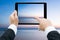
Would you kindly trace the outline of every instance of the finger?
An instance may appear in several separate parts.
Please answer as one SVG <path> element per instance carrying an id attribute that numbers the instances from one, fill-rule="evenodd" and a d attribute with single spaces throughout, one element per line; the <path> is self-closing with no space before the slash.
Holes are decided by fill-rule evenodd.
<path id="1" fill-rule="evenodd" d="M 14 11 L 16 14 L 17 16 L 17 11 L 15 9 Z"/>
<path id="2" fill-rule="evenodd" d="M 14 11 L 10 16 L 10 17 L 14 19 Z"/>
<path id="3" fill-rule="evenodd" d="M 12 12 L 11 16 L 13 16 L 14 18 L 15 12 L 16 11 Z"/>
<path id="4" fill-rule="evenodd" d="M 15 12 L 15 18 L 18 18 L 16 9 Z"/>
<path id="5" fill-rule="evenodd" d="M 34 17 L 36 20 L 40 22 L 41 20 L 42 19 L 38 17 Z"/>

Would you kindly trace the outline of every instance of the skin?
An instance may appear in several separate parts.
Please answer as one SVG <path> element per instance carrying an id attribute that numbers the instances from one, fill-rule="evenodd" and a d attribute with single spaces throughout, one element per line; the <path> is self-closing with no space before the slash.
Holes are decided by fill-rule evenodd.
<path id="1" fill-rule="evenodd" d="M 45 30 L 48 26 L 52 26 L 52 24 L 50 20 L 44 18 L 34 17 L 39 23 L 39 29 L 43 31 L 45 31 Z"/>
<path id="2" fill-rule="evenodd" d="M 10 16 L 10 24 L 14 24 L 14 25 L 18 26 L 18 20 L 17 11 L 15 10 Z"/>
<path id="3" fill-rule="evenodd" d="M 49 26 L 52 26 L 52 24 L 50 20 L 44 18 L 34 17 L 39 23 L 39 29 L 43 31 Z M 10 24 L 14 24 L 14 25 L 18 26 L 18 20 L 17 11 L 15 10 L 10 16 Z"/>

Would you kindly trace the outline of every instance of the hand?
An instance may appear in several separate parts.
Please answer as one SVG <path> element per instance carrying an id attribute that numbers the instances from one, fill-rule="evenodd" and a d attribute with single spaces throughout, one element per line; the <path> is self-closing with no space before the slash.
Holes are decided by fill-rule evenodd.
<path id="1" fill-rule="evenodd" d="M 47 26 L 52 26 L 51 22 L 48 20 L 44 18 L 35 17 L 35 20 L 36 18 L 39 23 L 39 29 L 43 31 L 45 30 L 45 28 L 49 27 Z"/>
<path id="2" fill-rule="evenodd" d="M 17 11 L 15 10 L 10 16 L 10 24 L 14 24 L 14 25 L 18 26 L 18 20 Z"/>

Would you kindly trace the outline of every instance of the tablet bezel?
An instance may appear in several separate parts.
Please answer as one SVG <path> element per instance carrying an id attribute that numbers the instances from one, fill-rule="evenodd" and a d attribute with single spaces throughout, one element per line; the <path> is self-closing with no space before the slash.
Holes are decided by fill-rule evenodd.
<path id="1" fill-rule="evenodd" d="M 18 15 L 18 4 L 44 4 L 44 18 L 47 18 L 47 3 L 45 2 L 16 2 L 15 5 L 15 9 L 17 12 Z M 39 25 L 39 23 L 17 23 L 20 25 Z"/>

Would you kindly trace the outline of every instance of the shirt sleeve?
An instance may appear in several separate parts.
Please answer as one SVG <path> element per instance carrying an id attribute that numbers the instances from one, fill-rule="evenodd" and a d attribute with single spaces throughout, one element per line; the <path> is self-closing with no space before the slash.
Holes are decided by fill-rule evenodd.
<path id="1" fill-rule="evenodd" d="M 45 30 L 46 35 L 48 35 L 49 32 L 54 31 L 58 31 L 54 28 L 56 27 L 50 26 L 48 26 Z"/>
<path id="2" fill-rule="evenodd" d="M 8 29 L 12 29 L 14 32 L 16 36 L 17 31 L 17 27 L 13 24 L 11 24 L 8 28 Z"/>

